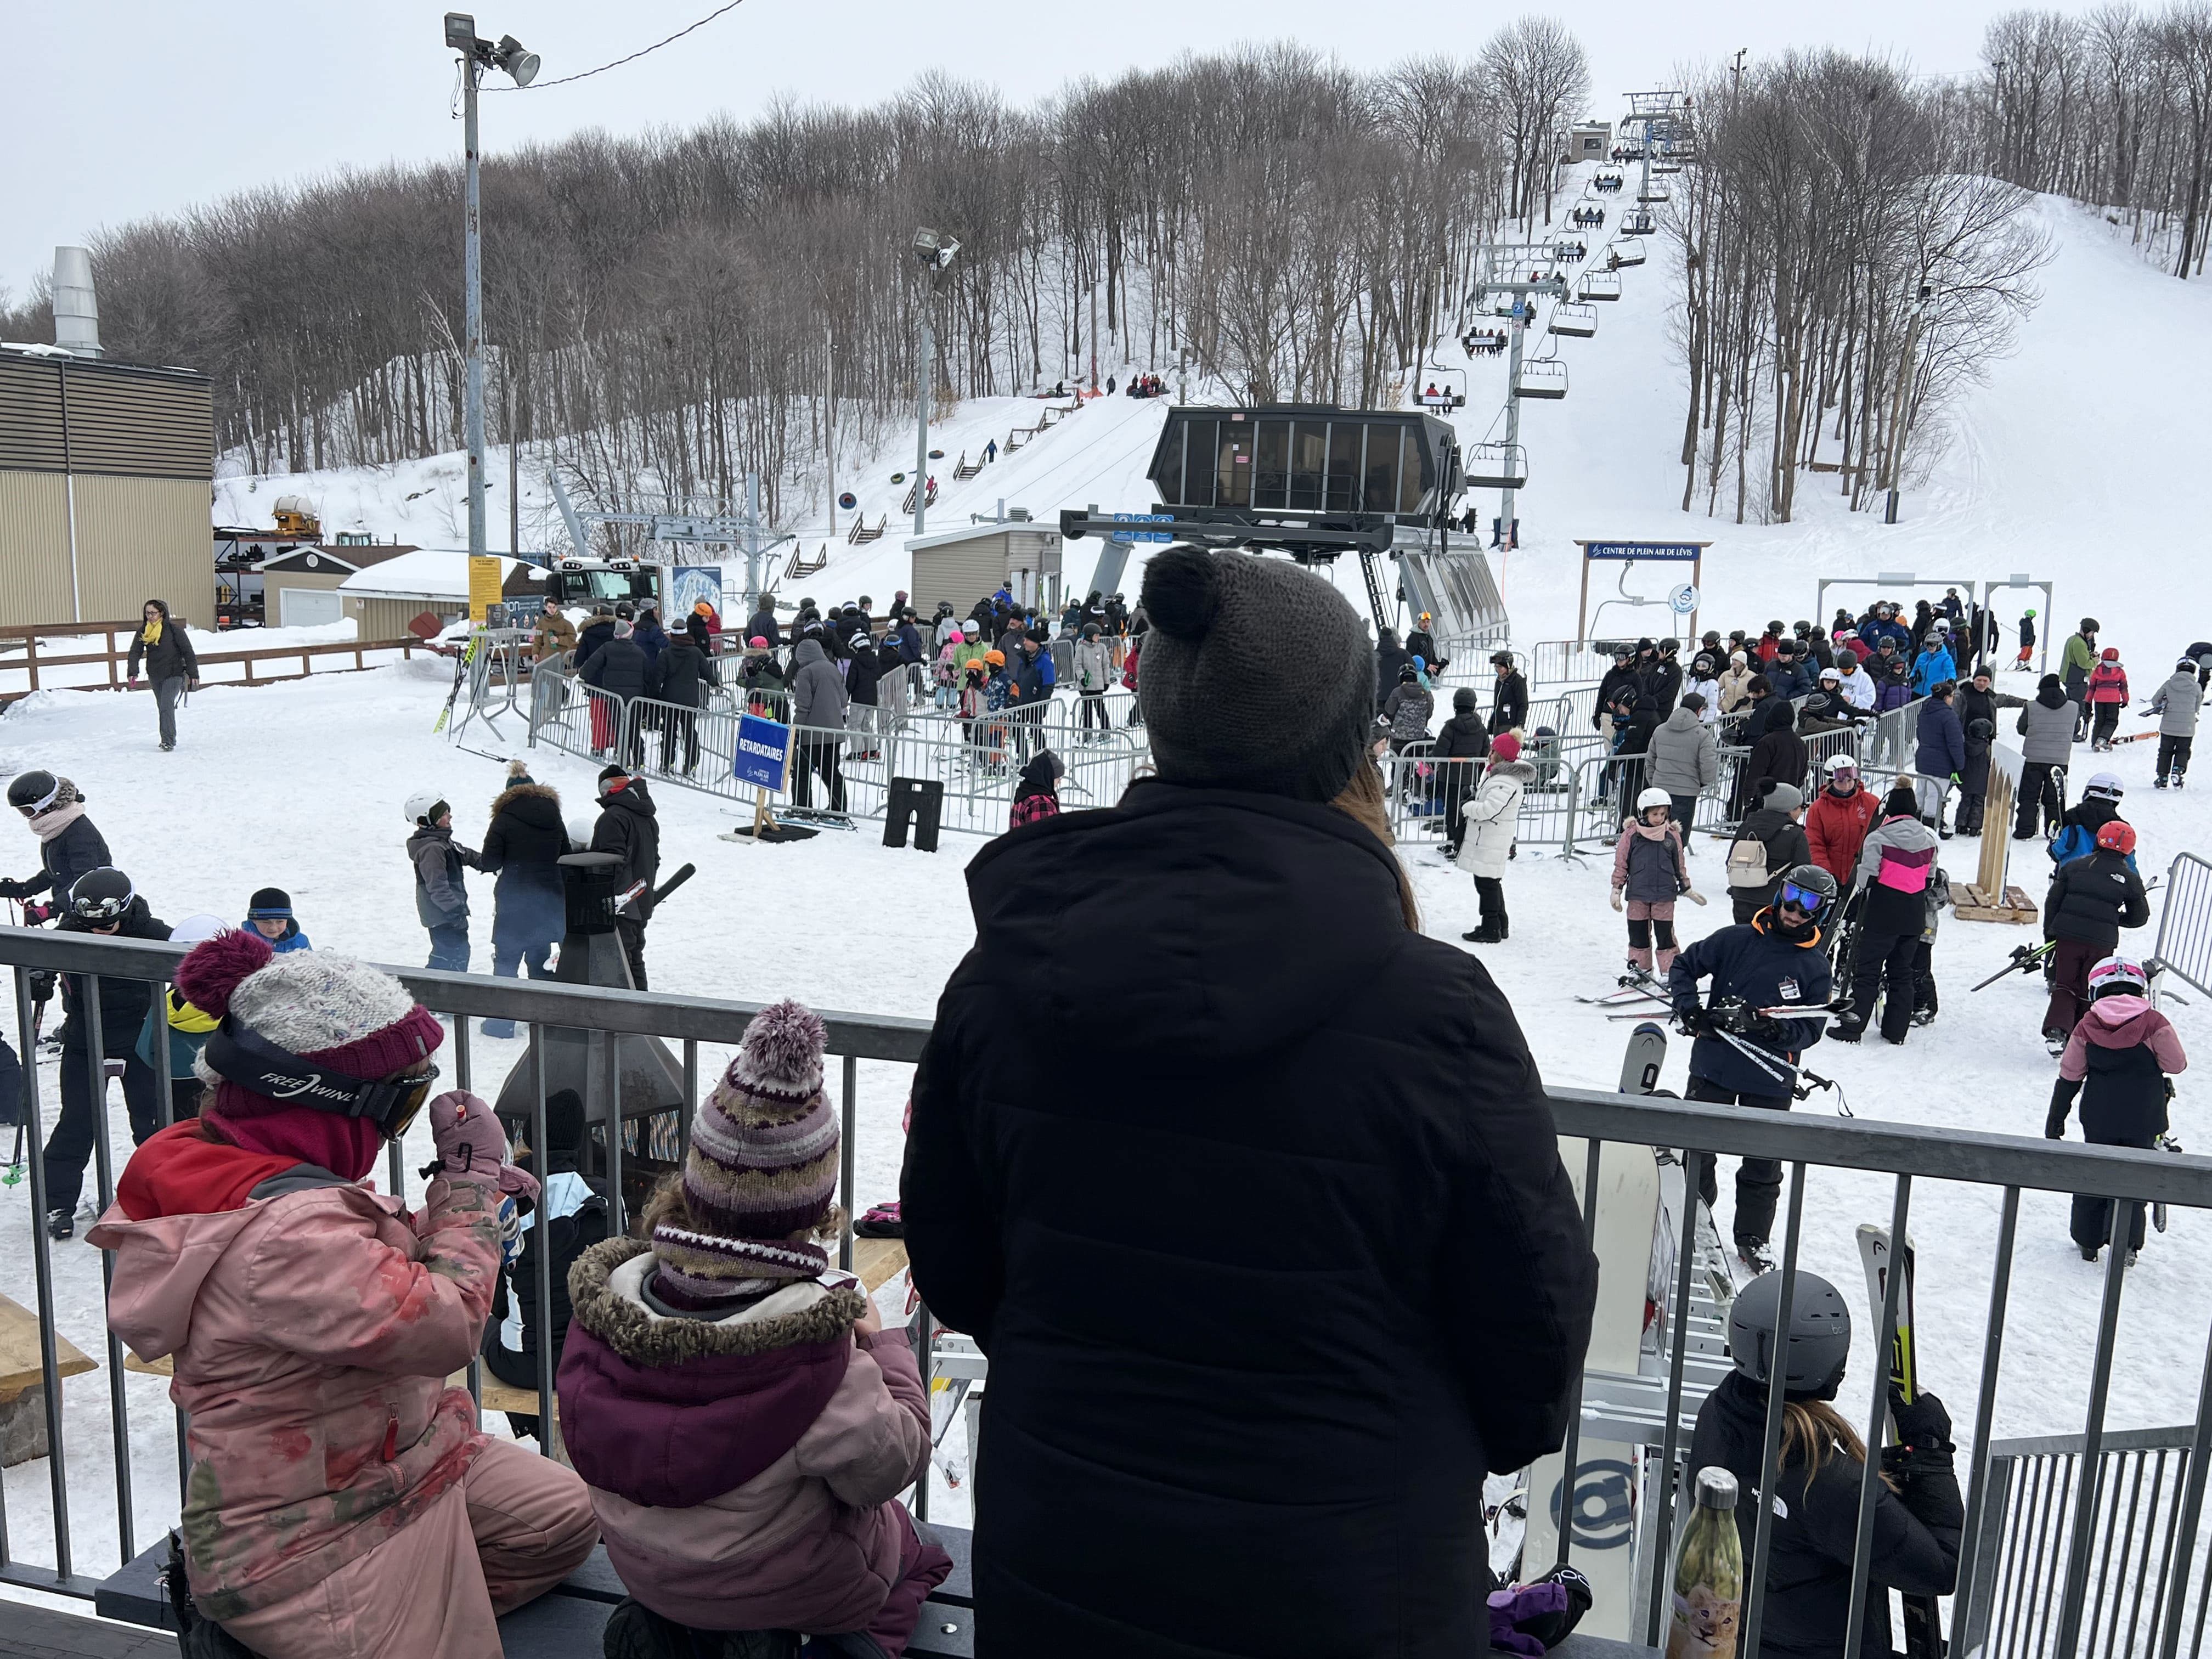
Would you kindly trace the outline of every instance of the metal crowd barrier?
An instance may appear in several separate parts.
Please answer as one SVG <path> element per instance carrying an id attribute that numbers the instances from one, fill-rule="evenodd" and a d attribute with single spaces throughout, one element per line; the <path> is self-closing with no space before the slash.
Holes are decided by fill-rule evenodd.
<path id="1" fill-rule="evenodd" d="M 1535 642 L 1529 653 L 1531 684 L 1543 685 L 1596 684 L 1613 665 L 1613 641 L 1556 641 Z"/>
<path id="2" fill-rule="evenodd" d="M 1654 1097 L 1553 1090 L 1547 1098 L 1559 1132 L 1582 1139 L 1585 1225 L 1594 1236 L 1608 1149 L 1680 1149 L 1693 1189 L 1700 1156 L 1773 1158 L 1788 1166 L 1779 1282 L 1785 1328 L 1796 1289 L 1808 1170 L 1816 1167 L 1889 1176 L 1891 1237 L 1908 1235 L 1915 1182 L 1935 1181 L 1993 1189 L 2002 1200 L 1981 1346 L 1983 1364 L 1963 1474 L 1970 1515 L 1989 1522 L 1967 1547 L 1956 1607 L 2013 1608 L 2032 1595 L 2057 1638 L 2045 1651 L 2072 1656 L 2123 1598 L 2150 1619 L 2167 1659 L 2191 1610 L 2204 1618 L 2206 1572 L 2200 1534 L 2208 1446 L 2212 1444 L 2212 1332 L 2195 1421 L 2160 1438 L 2106 1432 L 2126 1271 L 2124 1250 L 2107 1252 L 2082 1435 L 2062 1454 L 2103 1474 L 2107 1454 L 2189 1447 L 2172 1474 L 2183 1496 L 2171 1502 L 2157 1463 L 2144 1513 L 2161 1517 L 2157 1577 L 2112 1576 L 2098 1560 L 2129 1560 L 2105 1540 L 2131 1533 L 2142 1467 L 2114 1464 L 2101 1480 L 2059 1478 L 2057 1501 L 2036 1519 L 2033 1564 L 2010 1545 L 2041 1488 L 2020 1485 L 2022 1449 L 1993 1443 L 2021 1192 L 2096 1193 L 2120 1201 L 2115 1232 L 2142 1203 L 2212 1210 L 2212 1159 L 1860 1119 L 1818 1118 Z M 0 1498 L 0 1583 L 89 1598 L 97 1578 L 79 1568 L 72 1505 L 103 1502 L 99 1475 L 74 1483 L 67 1424 L 99 1391 L 64 1394 L 58 1351 L 64 1317 L 79 1322 L 78 1339 L 105 1348 L 118 1564 L 134 1557 L 133 1480 L 167 1479 L 166 1458 L 135 1458 L 119 1342 L 57 1300 L 52 1248 L 40 1223 L 46 1195 L 41 1163 L 30 1158 L 32 1267 L 50 1439 L 48 1477 L 54 1559 L 24 1559 Z M 472 1086 L 471 1016 L 526 1024 L 533 1054 L 542 1055 L 549 1029 L 643 1034 L 682 1044 L 685 1118 L 702 1085 L 701 1044 L 735 1046 L 760 1004 L 406 969 L 394 970 L 423 1005 L 453 1016 L 453 1080 Z M 1675 1471 L 1695 1415 L 1685 1394 L 1685 1362 L 1701 1339 L 1688 1318 L 1698 1247 L 1694 1206 L 1680 1214 L 1666 1337 L 1645 1379 L 1634 1511 L 1644 1517 L 1636 1620 L 1656 1644 L 1665 1610 L 1668 1541 L 1676 1509 Z M 0 960 L 14 968 L 20 1034 L 30 1048 L 32 969 L 84 974 L 88 1013 L 99 1006 L 97 975 L 148 980 L 155 996 L 166 991 L 182 946 L 0 928 Z M 912 1064 L 929 1035 L 922 1021 L 826 1012 L 844 1133 L 840 1189 L 848 1222 L 838 1260 L 851 1265 L 860 1060 Z M 1838 1409 L 1864 1412 L 1869 1444 L 1881 1442 L 1887 1370 L 1869 1337 Z M 1601 1472 L 1578 1456 L 1584 1398 L 1603 1421 L 1626 1379 L 1589 1374 L 1568 1416 L 1569 1492 Z M 1871 1464 L 1860 1485 L 1855 1584 L 1844 1651 L 1858 1650 L 1877 1486 Z M 1782 1369 L 1769 1389 L 1759 1491 L 1772 1491 L 1780 1443 Z M 1739 1651 L 1757 1659 L 1765 1586 L 1753 1566 Z M 96 1190 L 104 1206 L 112 1197 L 105 1093 L 95 1106 Z M 42 1144 L 48 1108 L 35 1067 L 26 1075 L 25 1120 L 32 1146 Z M 538 1407 L 544 1424 L 555 1411 L 551 1345 L 539 1347 Z M 614 1227 L 622 1231 L 621 1135 L 605 1149 Z M 550 1328 L 550 1261 L 542 1255 L 532 1294 L 541 1330 Z M 527 1128 L 531 1145 L 548 1144 L 542 1081 Z M 409 1160 L 395 1145 L 387 1169 L 393 1192 L 406 1196 Z M 1558 1558 L 1605 1544 L 1562 1528 Z M 2131 1516 L 2117 1534 L 2109 1522 L 2124 1484 Z M 173 1115 L 166 1065 L 159 1066 L 162 1120 Z M 1753 1556 L 1765 1548 L 1768 1521 L 1761 1515 Z M 1958 1346 L 1969 1332 L 1925 1333 Z M 2069 1363 L 2062 1355 L 2039 1353 L 2039 1367 Z"/>
<path id="3" fill-rule="evenodd" d="M 853 705 L 843 730 L 793 726 L 791 805 L 840 811 L 854 818 L 880 820 L 887 811 L 890 781 L 896 776 L 940 781 L 945 786 L 939 827 L 990 836 L 1007 830 L 1021 767 L 1038 749 L 1051 748 L 1066 765 L 1058 787 L 1064 806 L 1110 805 L 1151 763 L 1148 741 L 1131 692 L 1115 690 L 1097 699 L 1089 711 L 1073 696 L 966 720 L 937 712 L 932 702 L 911 702 L 903 715 L 884 705 Z M 709 688 L 706 706 L 690 708 L 647 698 L 619 699 L 562 676 L 550 676 L 555 688 L 533 706 L 532 740 L 583 758 L 620 762 L 654 779 L 734 801 L 751 801 L 754 787 L 737 781 L 733 766 L 740 719 L 750 702 L 744 691 Z"/>
<path id="4" fill-rule="evenodd" d="M 2212 997 L 2212 863 L 2195 854 L 2183 851 L 2169 865 L 2154 955 L 2159 963 L 2209 997 Z"/>

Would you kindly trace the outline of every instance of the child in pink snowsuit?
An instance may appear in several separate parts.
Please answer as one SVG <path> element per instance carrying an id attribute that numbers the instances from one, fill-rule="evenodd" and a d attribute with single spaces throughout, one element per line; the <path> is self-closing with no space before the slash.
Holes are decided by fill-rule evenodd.
<path id="1" fill-rule="evenodd" d="M 116 1252 L 109 1322 L 143 1358 L 173 1356 L 173 1400 L 188 1413 L 191 1465 L 179 1531 L 196 1611 L 265 1659 L 486 1659 L 501 1652 L 495 1617 L 545 1591 L 584 1560 L 597 1539 L 587 1493 L 570 1470 L 477 1430 L 470 1396 L 445 1380 L 476 1355 L 500 1262 L 501 1194 L 534 1192 L 487 1105 L 457 1091 L 428 1104 L 440 1161 L 418 1215 L 363 1185 L 386 1135 L 397 1139 L 428 1091 L 441 1025 L 386 973 L 327 951 L 276 955 L 252 932 L 224 932 L 195 947 L 175 972 L 179 994 L 221 1021 L 198 1062 L 210 1103 L 137 1149 L 89 1242 Z M 364 1115 L 259 1092 L 304 1073 L 362 1096 Z"/>
<path id="2" fill-rule="evenodd" d="M 1692 892 L 1680 824 L 1671 817 L 1671 798 L 1662 790 L 1650 787 L 1638 795 L 1637 816 L 1625 821 L 1615 850 L 1611 901 L 1616 911 L 1626 908 L 1629 939 L 1628 966 L 1635 973 L 1649 975 L 1655 969 L 1662 978 L 1670 969 L 1679 949 L 1673 923 L 1677 897 Z"/>
<path id="3" fill-rule="evenodd" d="M 930 1456 L 930 1409 L 905 1332 L 889 1330 L 850 1274 L 835 1271 L 817 1235 L 835 1228 L 841 1125 L 822 1088 L 826 1028 L 811 1011 L 788 1000 L 763 1012 L 749 1026 L 739 1054 L 697 1115 L 683 1173 L 663 1183 L 642 1216 L 652 1241 L 609 1240 L 580 1255 L 569 1277 L 574 1310 L 559 1370 L 562 1424 L 576 1469 L 589 1484 L 611 1559 L 630 1593 L 606 1627 L 608 1653 L 708 1651 L 690 1632 L 865 1633 L 886 1659 L 901 1659 L 927 1595 L 951 1570 L 949 1555 L 921 1537 L 896 1495 L 925 1474 Z"/>

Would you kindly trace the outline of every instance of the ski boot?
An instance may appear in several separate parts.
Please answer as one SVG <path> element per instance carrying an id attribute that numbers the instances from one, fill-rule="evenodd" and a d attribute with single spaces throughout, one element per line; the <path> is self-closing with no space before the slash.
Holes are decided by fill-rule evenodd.
<path id="1" fill-rule="evenodd" d="M 1776 1264 L 1765 1240 L 1747 1241 L 1738 1240 L 1736 1243 L 1737 1260 L 1754 1275 L 1760 1275 L 1773 1270 Z"/>
<path id="2" fill-rule="evenodd" d="M 2163 790 L 2169 787 L 2169 781 L 2167 775 L 2160 775 L 2154 779 L 2154 787 L 2157 789 Z"/>
<path id="3" fill-rule="evenodd" d="M 1861 1041 L 1863 1027 L 1849 1020 L 1842 1020 L 1832 1024 L 1828 1033 L 1828 1040 L 1856 1045 Z"/>
<path id="4" fill-rule="evenodd" d="M 50 1209 L 46 1213 L 46 1223 L 48 1237 L 56 1242 L 72 1238 L 75 1231 L 75 1212 L 73 1208 Z"/>
<path id="5" fill-rule="evenodd" d="M 2101 1246 L 2083 1245 L 2080 1247 L 2081 1258 L 2084 1261 L 2094 1263 L 2099 1261 L 2101 1252 Z"/>

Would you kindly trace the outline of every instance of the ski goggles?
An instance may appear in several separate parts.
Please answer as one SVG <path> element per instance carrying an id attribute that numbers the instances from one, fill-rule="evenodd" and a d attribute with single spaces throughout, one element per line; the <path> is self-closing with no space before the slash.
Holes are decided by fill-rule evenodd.
<path id="1" fill-rule="evenodd" d="M 397 1142 L 418 1115 L 441 1073 L 434 1064 L 420 1073 L 403 1072 L 381 1079 L 362 1079 L 315 1066 L 272 1043 L 234 1019 L 225 1018 L 210 1036 L 203 1052 L 211 1071 L 255 1094 L 345 1116 L 368 1119 L 385 1139 Z"/>
<path id="2" fill-rule="evenodd" d="M 1778 902 L 1781 906 L 1794 906 L 1808 916 L 1818 916 L 1828 903 L 1827 896 L 1815 889 L 1785 881 L 1781 885 Z"/>

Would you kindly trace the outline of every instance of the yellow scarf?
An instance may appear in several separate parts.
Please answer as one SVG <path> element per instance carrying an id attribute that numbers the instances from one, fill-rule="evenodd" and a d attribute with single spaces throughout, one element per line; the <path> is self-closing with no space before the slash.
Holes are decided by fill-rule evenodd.
<path id="1" fill-rule="evenodd" d="M 158 617 L 145 623 L 141 636 L 143 642 L 149 647 L 159 643 L 162 631 L 162 621 Z"/>

